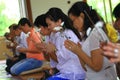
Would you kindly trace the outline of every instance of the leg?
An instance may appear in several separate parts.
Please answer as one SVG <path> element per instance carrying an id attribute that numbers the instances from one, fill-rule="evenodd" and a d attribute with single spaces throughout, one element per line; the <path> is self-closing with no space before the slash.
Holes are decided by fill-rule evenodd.
<path id="1" fill-rule="evenodd" d="M 14 65 L 13 65 L 11 69 L 11 73 L 15 75 L 18 75 L 22 72 L 36 68 L 41 67 L 43 63 L 42 61 L 30 58 L 28 59 L 24 59 L 20 61 Z"/>

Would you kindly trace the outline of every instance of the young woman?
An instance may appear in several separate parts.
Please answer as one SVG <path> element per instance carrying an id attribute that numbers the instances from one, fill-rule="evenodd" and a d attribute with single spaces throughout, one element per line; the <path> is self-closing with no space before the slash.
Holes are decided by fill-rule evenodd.
<path id="1" fill-rule="evenodd" d="M 107 58 L 106 58 L 101 55 L 102 51 L 99 47 L 100 43 L 100 41 L 104 41 L 105 40 L 109 41 L 109 40 L 106 33 L 105 34 L 105 29 L 102 28 L 105 28 L 102 22 L 101 22 L 95 26 L 95 28 L 93 28 L 92 32 L 90 33 L 88 37 L 87 37 L 86 33 L 87 35 L 87 28 L 90 27 L 94 27 L 94 26 L 94 24 L 100 20 L 100 18 L 95 11 L 90 8 L 87 3 L 80 1 L 82 2 L 77 2 L 74 4 L 73 5 L 69 10 L 68 14 L 71 19 L 73 22 L 76 29 L 80 32 L 82 32 L 79 30 L 81 29 L 80 27 L 82 27 L 82 28 L 83 29 L 86 36 L 85 41 L 81 44 L 83 45 L 79 45 L 73 42 L 74 41 L 66 40 L 65 43 L 66 44 L 64 44 L 67 49 L 73 52 L 77 55 L 78 55 L 79 59 L 83 61 L 85 64 L 85 66 L 87 70 L 87 79 L 90 80 L 116 80 L 117 77 L 115 72 L 114 65 L 114 64 L 108 62 Z M 80 29 L 77 29 L 79 28 L 80 28 Z M 78 20 L 80 21 L 77 21 Z"/>
<path id="2" fill-rule="evenodd" d="M 51 31 L 52 30 L 48 29 L 48 26 L 45 20 L 45 16 L 46 18 L 45 14 L 40 14 L 42 15 L 37 16 L 34 22 L 34 24 L 40 31 L 39 30 L 40 34 L 42 34 L 43 35 L 45 42 L 44 42 L 41 44 L 42 43 L 38 44 L 37 43 L 37 48 L 41 50 L 40 45 L 45 44 L 48 42 L 49 42 L 50 36 L 49 38 Z M 45 73 L 43 77 L 44 80 L 56 73 L 59 71 L 56 69 L 57 62 L 55 58 L 55 61 L 53 57 L 52 59 L 52 55 L 55 53 L 51 54 L 47 54 L 46 52 L 44 52 L 44 56 L 47 61 L 50 61 L 50 64 L 51 68 L 50 69 L 46 69 L 42 71 Z M 56 59 L 56 54 L 55 57 Z"/>
<path id="3" fill-rule="evenodd" d="M 57 58 L 58 63 L 57 63 L 56 67 L 59 71 L 60 72 L 51 77 L 46 80 L 84 80 L 86 76 L 85 73 L 84 69 L 83 69 L 78 57 L 70 51 L 65 48 L 64 45 L 64 41 L 67 39 L 69 39 L 74 42 L 79 42 L 80 34 L 79 36 L 79 32 L 78 34 L 77 31 L 73 26 L 72 28 L 72 23 L 70 19 L 63 13 L 61 9 L 57 8 L 50 8 L 48 12 L 46 14 L 46 23 L 48 24 L 48 28 L 53 32 L 50 35 L 50 39 L 48 44 L 46 46 L 45 44 L 46 51 L 49 55 L 51 53 L 53 54 L 54 52 Z"/>

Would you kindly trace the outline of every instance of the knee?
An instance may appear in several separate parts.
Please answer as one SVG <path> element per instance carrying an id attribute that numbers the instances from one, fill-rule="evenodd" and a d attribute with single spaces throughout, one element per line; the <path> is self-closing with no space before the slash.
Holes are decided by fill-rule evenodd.
<path id="1" fill-rule="evenodd" d="M 20 73 L 15 67 L 11 67 L 10 71 L 12 75 L 19 75 Z"/>

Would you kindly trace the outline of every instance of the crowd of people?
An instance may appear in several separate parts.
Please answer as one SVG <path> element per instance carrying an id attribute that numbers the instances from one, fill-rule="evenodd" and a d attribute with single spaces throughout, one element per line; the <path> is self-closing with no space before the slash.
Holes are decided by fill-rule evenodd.
<path id="1" fill-rule="evenodd" d="M 37 16 L 35 20 L 33 26 L 31 23 L 27 18 L 21 18 L 18 23 L 19 24 L 14 24 L 10 25 L 9 30 L 10 28 L 10 32 L 5 34 L 6 39 L 12 42 L 6 46 L 13 51 L 14 55 L 13 57 L 7 59 L 6 62 L 7 65 L 6 70 L 9 73 L 13 75 L 18 75 L 25 71 L 31 70 L 42 66 L 45 59 L 46 60 L 50 62 L 51 69 L 47 72 L 44 70 L 45 75 L 50 75 L 46 77 L 44 77 L 44 80 L 117 80 L 117 76 L 120 77 L 120 73 L 116 73 L 116 69 L 119 70 L 117 66 L 119 66 L 120 58 L 120 46 L 119 42 L 120 38 L 119 32 L 120 22 L 120 3 L 115 7 L 113 11 L 113 15 L 116 19 L 114 25 L 110 25 L 110 24 L 104 22 L 103 18 L 98 14 L 96 10 L 92 9 L 87 3 L 82 1 L 78 1 L 73 4 L 68 11 L 68 15 L 65 14 L 60 8 L 54 7 L 51 8 L 45 13 Z M 115 64 L 118 63 L 118 65 Z M 37 31 L 36 29 L 37 26 Z"/>

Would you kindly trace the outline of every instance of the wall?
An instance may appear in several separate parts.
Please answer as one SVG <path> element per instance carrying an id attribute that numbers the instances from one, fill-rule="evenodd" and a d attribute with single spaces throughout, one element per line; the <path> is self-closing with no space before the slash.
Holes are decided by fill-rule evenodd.
<path id="1" fill-rule="evenodd" d="M 0 37 L 0 60 L 3 60 L 7 58 L 2 54 L 6 53 L 11 56 L 12 56 L 12 52 L 10 50 L 6 48 L 6 44 L 5 39 L 4 37 Z"/>
<path id="2" fill-rule="evenodd" d="M 64 12 L 65 13 L 67 14 L 68 9 L 69 9 L 74 2 L 79 1 L 83 1 L 81 0 L 31 0 L 31 6 L 33 18 L 33 22 L 37 16 L 46 12 L 47 12 L 48 9 L 52 7 L 57 7 L 61 8 Z M 72 3 L 68 4 L 68 2 L 69 1 Z"/>

